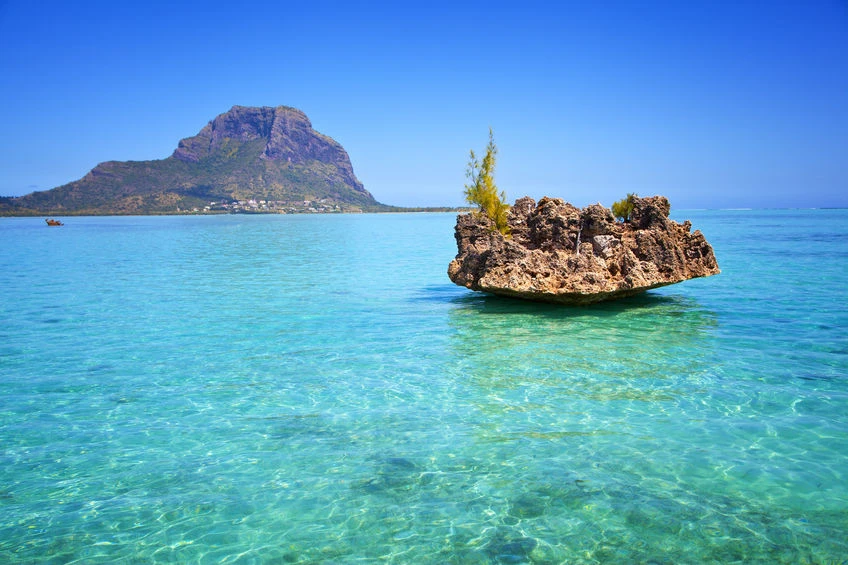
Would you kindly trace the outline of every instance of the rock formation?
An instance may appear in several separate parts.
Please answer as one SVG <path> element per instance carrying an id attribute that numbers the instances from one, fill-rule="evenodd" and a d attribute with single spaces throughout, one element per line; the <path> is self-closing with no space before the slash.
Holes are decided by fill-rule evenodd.
<path id="1" fill-rule="evenodd" d="M 510 236 L 501 235 L 487 216 L 478 212 L 458 215 L 455 232 L 459 253 L 448 267 L 448 275 L 454 283 L 477 291 L 532 300 L 578 305 L 620 298 L 690 279 L 720 273 L 713 250 L 700 231 L 691 232 L 691 222 L 681 224 L 669 219 L 670 203 L 664 196 L 636 198 L 629 220 L 617 223 L 611 211 L 600 204 L 591 205 L 581 210 L 559 198 L 543 197 L 538 204 L 530 197 L 518 199 L 509 211 Z"/>
<path id="2" fill-rule="evenodd" d="M 305 114 L 298 109 L 284 106 L 272 107 L 252 107 L 234 106 L 231 110 L 218 116 L 203 128 L 196 136 L 181 140 L 173 155 L 175 159 L 196 163 L 214 154 L 233 141 L 244 142 L 259 140 L 265 145 L 258 159 L 270 161 L 278 161 L 296 165 L 318 162 L 329 164 L 336 168 L 337 174 L 344 183 L 354 190 L 370 196 L 359 180 L 355 177 L 349 157 L 341 145 L 331 138 L 313 130 L 311 122 Z"/>

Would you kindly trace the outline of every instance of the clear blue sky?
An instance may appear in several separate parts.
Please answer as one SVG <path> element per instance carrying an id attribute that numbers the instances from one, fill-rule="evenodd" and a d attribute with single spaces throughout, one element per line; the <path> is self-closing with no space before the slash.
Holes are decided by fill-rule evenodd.
<path id="1" fill-rule="evenodd" d="M 483 151 L 491 125 L 500 151 L 496 179 L 510 200 L 523 196 L 559 196 L 579 206 L 599 201 L 607 205 L 627 192 L 668 195 L 674 208 L 848 206 L 848 4 L 847 0 L 669 1 L 359 2 L 52 2 L 0 1 L 0 195 L 18 195 L 75 181 L 101 161 L 162 159 L 170 155 L 180 139 L 196 134 L 211 118 L 235 105 L 290 105 L 304 110 L 317 130 L 334 138 L 347 149 L 358 177 L 380 202 L 397 205 L 461 205 L 468 150 Z"/>

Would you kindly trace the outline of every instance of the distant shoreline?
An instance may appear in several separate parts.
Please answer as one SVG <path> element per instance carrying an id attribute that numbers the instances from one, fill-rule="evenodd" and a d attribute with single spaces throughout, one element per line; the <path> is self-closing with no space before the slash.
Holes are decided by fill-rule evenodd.
<path id="1" fill-rule="evenodd" d="M 324 215 L 357 214 L 416 213 L 471 213 L 475 208 L 467 207 L 408 207 L 384 205 L 380 207 L 345 210 L 312 211 L 308 210 L 284 211 L 242 210 L 238 211 L 212 210 L 184 211 L 177 212 L 123 213 L 116 211 L 103 213 L 91 211 L 65 212 L 56 210 L 48 212 L 37 212 L 23 211 L 11 213 L 7 210 L 0 213 L 0 217 L 30 217 L 34 218 L 51 217 L 94 217 L 125 216 L 129 217 L 162 216 L 229 216 L 243 215 L 247 216 L 260 215 Z M 672 214 L 695 212 L 746 212 L 769 211 L 803 211 L 816 210 L 829 211 L 848 210 L 848 207 L 825 207 L 790 207 L 768 208 L 683 208 L 672 210 Z"/>
<path id="2" fill-rule="evenodd" d="M 109 212 L 105 213 L 85 212 L 72 212 L 64 213 L 60 211 L 52 211 L 48 213 L 32 213 L 28 212 L 14 213 L 0 213 L 0 217 L 40 218 L 45 217 L 138 217 L 179 216 L 255 216 L 262 215 L 266 216 L 337 215 L 405 213 L 446 213 L 450 212 L 465 213 L 473 211 L 469 208 L 439 207 L 397 207 L 388 206 L 375 209 L 347 210 L 339 211 L 299 211 L 291 212 L 269 211 L 197 211 L 146 213 L 131 213 Z"/>

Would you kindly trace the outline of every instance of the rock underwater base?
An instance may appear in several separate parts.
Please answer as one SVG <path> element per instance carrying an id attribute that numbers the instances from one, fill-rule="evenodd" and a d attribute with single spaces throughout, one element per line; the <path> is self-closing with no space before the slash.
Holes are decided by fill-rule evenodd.
<path id="1" fill-rule="evenodd" d="M 495 229 L 493 221 L 483 213 L 477 212 L 458 215 L 455 230 L 458 252 L 448 269 L 449 278 L 459 286 L 496 295 L 573 305 L 583 305 L 635 295 L 645 291 L 695 278 L 710 276 L 720 272 L 713 250 L 700 231 L 692 231 L 689 220 L 681 224 L 669 219 L 670 203 L 664 196 L 634 198 L 632 213 L 626 222 L 617 222 L 609 209 L 597 203 L 580 209 L 558 198 L 543 197 L 537 204 L 531 197 L 520 198 L 510 209 L 508 219 L 510 235 L 505 236 Z"/>

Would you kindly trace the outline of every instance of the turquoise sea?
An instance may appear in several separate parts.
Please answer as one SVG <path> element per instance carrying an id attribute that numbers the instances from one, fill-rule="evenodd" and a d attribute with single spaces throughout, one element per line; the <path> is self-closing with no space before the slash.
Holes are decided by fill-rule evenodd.
<path id="1" fill-rule="evenodd" d="M 844 564 L 848 557 L 848 210 L 760 211 L 674 211 L 675 220 L 690 219 L 714 246 L 723 274 L 663 288 L 626 301 L 575 309 L 489 297 L 454 286 L 445 273 L 455 253 L 454 214 L 66 218 L 64 227 L 47 228 L 42 218 L 0 218 L 0 564 L 294 563 Z"/>

